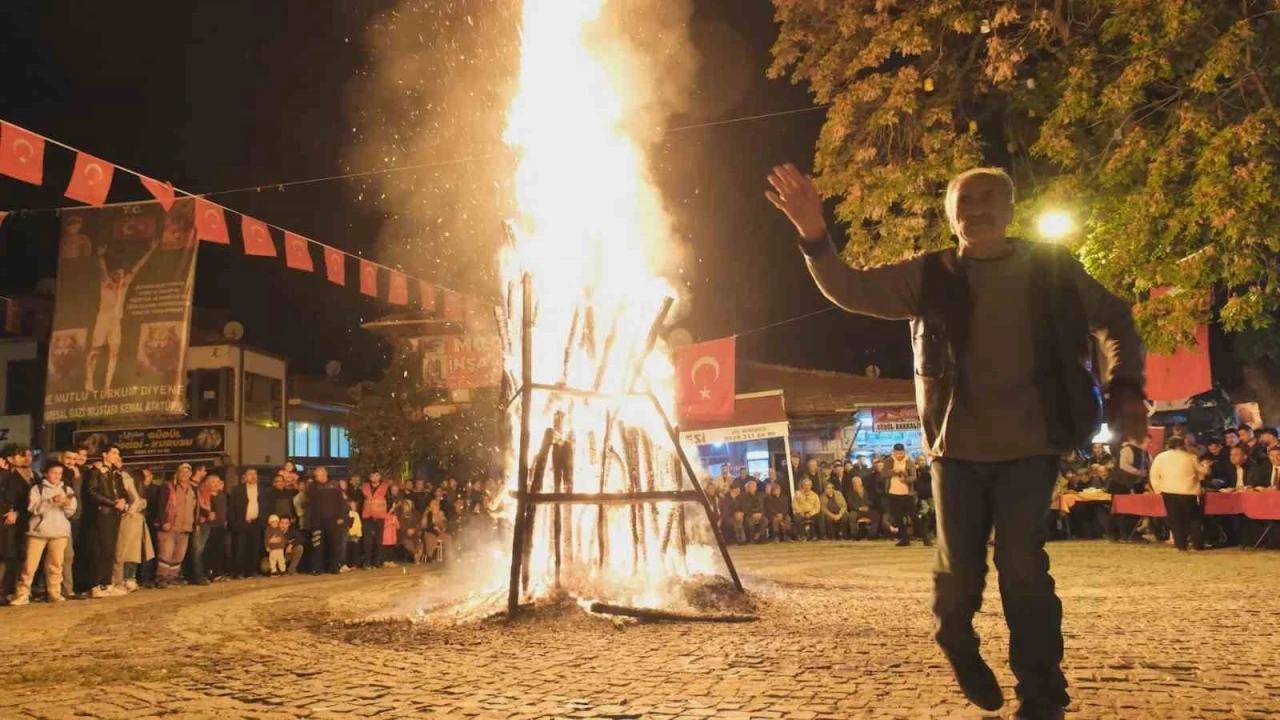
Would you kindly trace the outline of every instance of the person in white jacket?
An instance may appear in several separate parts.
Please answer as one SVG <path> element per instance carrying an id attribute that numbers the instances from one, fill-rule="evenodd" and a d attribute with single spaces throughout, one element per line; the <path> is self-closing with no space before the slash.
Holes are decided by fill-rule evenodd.
<path id="1" fill-rule="evenodd" d="M 30 488 L 28 509 L 30 516 L 25 560 L 16 592 L 11 601 L 12 606 L 29 604 L 32 582 L 43 554 L 46 579 L 50 602 L 56 603 L 66 600 L 61 593 L 62 565 L 66 546 L 71 536 L 71 518 L 77 506 L 77 497 L 62 483 L 64 467 L 60 462 L 50 462 L 46 467 L 44 480 Z"/>
<path id="2" fill-rule="evenodd" d="M 1203 550 L 1201 526 L 1200 496 L 1202 491 L 1200 483 L 1202 472 L 1196 455 L 1188 451 L 1182 437 L 1172 437 L 1167 441 L 1166 450 L 1158 455 L 1152 463 L 1149 477 L 1153 490 L 1163 497 L 1168 522 L 1173 533 L 1175 545 L 1180 551 L 1188 551 L 1188 540 L 1195 550 Z"/>

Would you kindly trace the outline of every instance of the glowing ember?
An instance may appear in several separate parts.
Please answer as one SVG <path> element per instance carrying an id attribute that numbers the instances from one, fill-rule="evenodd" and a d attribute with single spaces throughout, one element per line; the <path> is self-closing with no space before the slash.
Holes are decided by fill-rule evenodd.
<path id="1" fill-rule="evenodd" d="M 627 395 L 650 388 L 667 409 L 673 398 L 672 367 L 664 347 L 645 355 L 650 327 L 675 290 L 659 273 L 675 255 L 669 221 L 650 176 L 643 145 L 634 130 L 641 103 L 650 93 L 633 71 L 640 63 L 599 17 L 607 0 L 524 0 L 520 82 L 505 137 L 519 157 L 515 188 L 520 216 L 511 222 L 513 244 L 502 260 L 512 299 L 508 304 L 512 341 L 505 361 L 512 377 L 520 379 L 521 278 L 529 276 L 535 305 L 532 332 L 533 382 L 610 394 L 601 398 L 538 389 L 531 401 L 530 485 L 541 492 L 586 493 L 690 490 L 660 418 L 647 398 Z M 708 546 L 694 543 L 690 531 L 705 539 L 706 519 L 698 505 L 666 501 L 643 504 L 538 506 L 529 555 L 527 597 L 545 595 L 558 586 L 580 597 L 602 597 L 651 607 L 666 602 L 674 582 L 693 573 L 714 572 L 719 568 Z M 519 438 L 514 437 L 508 472 L 511 488 L 517 487 Z"/>

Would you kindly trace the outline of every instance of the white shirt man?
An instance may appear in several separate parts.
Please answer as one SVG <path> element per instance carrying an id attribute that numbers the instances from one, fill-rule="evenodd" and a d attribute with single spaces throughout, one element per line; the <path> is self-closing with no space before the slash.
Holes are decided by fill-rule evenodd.
<path id="1" fill-rule="evenodd" d="M 1199 467 L 1196 455 L 1181 448 L 1172 448 L 1159 454 L 1152 463 L 1150 474 L 1151 483 L 1154 490 L 1159 493 L 1182 495 L 1197 495 L 1201 492 Z"/>

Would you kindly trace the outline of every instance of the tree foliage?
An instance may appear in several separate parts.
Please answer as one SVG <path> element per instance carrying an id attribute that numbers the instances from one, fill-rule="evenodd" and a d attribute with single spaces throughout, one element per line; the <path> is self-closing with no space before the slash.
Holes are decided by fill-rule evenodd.
<path id="1" fill-rule="evenodd" d="M 427 408 L 443 404 L 442 391 L 422 384 L 422 356 L 407 343 L 399 342 L 389 368 L 381 381 L 361 385 L 357 407 L 350 416 L 348 431 L 353 454 L 353 468 L 359 472 L 378 471 L 396 476 L 425 458 L 433 458 L 441 467 L 454 468 L 466 465 L 488 467 L 497 455 L 499 424 L 496 391 L 475 391 L 471 402 L 448 414 L 432 417 Z"/>
<path id="2" fill-rule="evenodd" d="M 774 0 L 780 29 L 770 74 L 809 84 L 818 103 L 831 105 L 816 149 L 815 170 L 820 191 L 838 199 L 836 215 L 850 227 L 846 258 L 857 264 L 889 261 L 951 243 L 941 201 L 946 183 L 956 172 L 988 162 L 1010 166 L 1020 189 L 1019 216 L 1025 222 L 1046 208 L 1073 212 L 1081 229 L 1071 242 L 1092 274 L 1135 303 L 1136 316 L 1152 349 L 1167 349 L 1188 338 L 1196 325 L 1214 319 L 1231 332 L 1267 330 L 1280 310 L 1280 112 L 1280 14 L 1272 1 L 1203 2 L 1199 0 Z M 1154 298 L 1150 290 L 1164 285 L 1174 291 Z"/>

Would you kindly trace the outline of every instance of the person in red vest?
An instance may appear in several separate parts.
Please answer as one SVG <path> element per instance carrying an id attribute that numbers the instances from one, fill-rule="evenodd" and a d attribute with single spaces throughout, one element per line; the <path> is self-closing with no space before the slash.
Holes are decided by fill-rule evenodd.
<path id="1" fill-rule="evenodd" d="M 932 456 L 932 486 L 937 518 L 934 607 L 938 640 L 967 699 L 992 712 L 1003 705 L 1003 691 L 982 656 L 971 619 L 981 606 L 985 581 L 987 539 L 995 528 L 995 560 L 1010 639 L 1010 664 L 1018 682 L 1019 718 L 1061 718 L 1069 701 L 1063 670 L 1062 610 L 1044 549 L 1047 533 L 1045 514 L 1053 493 L 1061 452 L 1088 447 L 1100 425 L 1102 415 L 1089 365 L 1091 334 L 1098 338 L 1105 357 L 1102 382 L 1111 413 L 1110 426 L 1124 437 L 1145 437 L 1143 349 L 1128 305 L 1092 278 L 1065 247 L 1049 243 L 1030 243 L 1006 235 L 1014 213 L 1014 182 L 1001 169 L 979 168 L 958 175 L 947 185 L 945 212 L 959 245 L 876 268 L 854 269 L 841 260 L 828 233 L 821 197 L 811 180 L 790 164 L 772 169 L 768 199 L 787 216 L 799 233 L 798 244 L 813 278 L 828 299 L 849 312 L 911 322 L 916 387 L 925 444 Z"/>
<path id="2" fill-rule="evenodd" d="M 385 520 L 389 512 L 388 498 L 390 487 L 389 483 L 384 483 L 380 472 L 375 471 L 370 474 L 368 482 L 361 489 L 363 499 L 362 510 L 363 567 L 382 567 L 382 539 Z"/>

